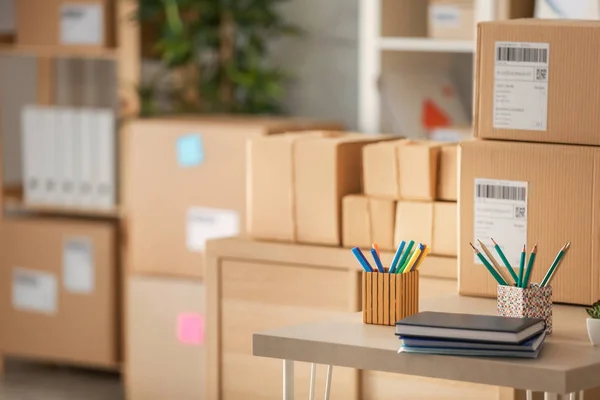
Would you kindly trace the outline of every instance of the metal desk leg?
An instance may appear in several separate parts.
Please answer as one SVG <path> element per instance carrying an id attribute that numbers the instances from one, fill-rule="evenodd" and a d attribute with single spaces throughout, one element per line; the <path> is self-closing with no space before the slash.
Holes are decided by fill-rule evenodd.
<path id="1" fill-rule="evenodd" d="M 325 400 L 329 400 L 330 399 L 331 383 L 332 385 L 331 379 L 332 381 L 332 373 L 333 367 L 332 365 L 328 365 L 327 372 L 326 384 L 325 391 Z"/>
<path id="2" fill-rule="evenodd" d="M 579 392 L 579 400 L 584 400 L 584 392 L 583 390 Z"/>
<path id="3" fill-rule="evenodd" d="M 309 400 L 314 400 L 315 398 L 315 387 L 316 373 L 316 369 L 317 365 L 313 362 L 311 365 L 310 381 L 309 396 Z"/>
<path id="4" fill-rule="evenodd" d="M 283 360 L 283 400 L 294 400 L 294 360 Z"/>
<path id="5" fill-rule="evenodd" d="M 533 392 L 530 390 L 526 390 L 526 400 L 533 400 Z"/>

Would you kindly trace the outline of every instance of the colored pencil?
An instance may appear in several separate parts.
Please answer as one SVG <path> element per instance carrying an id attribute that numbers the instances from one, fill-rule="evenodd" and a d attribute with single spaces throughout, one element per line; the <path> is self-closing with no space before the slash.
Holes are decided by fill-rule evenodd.
<path id="1" fill-rule="evenodd" d="M 516 283 L 518 281 L 518 277 L 511 265 L 505 256 L 503 252 L 500 247 L 492 237 L 491 239 L 498 254 L 502 260 L 513 279 Z"/>
<path id="2" fill-rule="evenodd" d="M 425 247 L 425 248 L 419 257 L 415 266 L 412 270 L 414 271 L 418 270 L 423 261 L 426 257 L 430 250 L 430 246 L 429 248 L 426 244 Z"/>
<path id="3" fill-rule="evenodd" d="M 404 248 L 407 242 L 403 241 L 402 241 L 399 246 L 394 256 L 389 268 L 389 273 L 395 273 L 395 269 L 396 269 L 398 264 Z"/>
<path id="4" fill-rule="evenodd" d="M 379 272 L 384 273 L 385 271 L 385 270 L 378 254 L 375 248 L 372 248 L 371 251 L 372 256 Z"/>
<path id="5" fill-rule="evenodd" d="M 518 278 L 517 287 L 521 287 L 522 282 L 524 277 L 525 264 L 526 254 L 526 245 L 523 245 L 523 248 L 521 254 L 520 263 L 519 274 Z"/>
<path id="6" fill-rule="evenodd" d="M 529 256 L 527 268 L 522 282 L 521 283 L 521 288 L 528 288 L 532 270 L 534 266 L 536 256 L 537 252 L 537 244 L 536 244 L 531 252 Z"/>
<path id="7" fill-rule="evenodd" d="M 474 252 L 478 257 L 483 264 L 488 270 L 498 283 L 498 284 L 502 285 L 507 286 L 507 282 L 496 272 L 492 266 L 485 258 L 477 248 L 471 243 L 469 243 L 473 249 Z"/>
<path id="8" fill-rule="evenodd" d="M 380 256 L 381 258 L 380 251 L 379 247 L 377 243 L 373 243 L 372 246 L 373 250 L 374 248 L 377 253 L 377 255 L 380 259 Z"/>
<path id="9" fill-rule="evenodd" d="M 412 239 L 408 244 L 406 250 L 400 260 L 397 267 L 396 267 L 394 272 L 397 273 L 401 273 L 402 268 L 407 259 L 408 259 L 412 249 L 414 245 L 414 241 Z"/>
<path id="10" fill-rule="evenodd" d="M 488 258 L 492 265 L 501 277 L 507 282 L 511 281 L 510 280 L 503 271 L 504 268 L 501 267 L 495 258 L 492 253 L 487 247 L 481 240 L 477 240 L 481 248 L 485 254 Z"/>
<path id="11" fill-rule="evenodd" d="M 556 271 L 560 265 L 565 254 L 570 247 L 570 242 L 568 242 L 560 249 L 556 257 L 544 277 L 540 285 L 542 287 L 547 286 L 550 282 Z"/>
<path id="12" fill-rule="evenodd" d="M 423 244 L 419 244 L 419 245 L 414 252 L 412 256 L 406 265 L 402 272 L 403 273 L 410 272 L 418 259 L 424 248 Z"/>
<path id="13" fill-rule="evenodd" d="M 363 269 L 367 272 L 373 272 L 373 268 L 370 265 L 362 252 L 359 247 L 353 247 L 351 251 L 357 259 L 361 265 Z"/>

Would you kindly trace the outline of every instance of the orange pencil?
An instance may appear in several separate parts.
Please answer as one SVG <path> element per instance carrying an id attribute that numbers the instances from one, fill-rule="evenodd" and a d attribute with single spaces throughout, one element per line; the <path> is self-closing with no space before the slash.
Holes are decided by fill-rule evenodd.
<path id="1" fill-rule="evenodd" d="M 379 247 L 377 243 L 373 243 L 372 246 L 373 250 L 374 248 L 376 252 L 379 257 L 381 257 Z"/>

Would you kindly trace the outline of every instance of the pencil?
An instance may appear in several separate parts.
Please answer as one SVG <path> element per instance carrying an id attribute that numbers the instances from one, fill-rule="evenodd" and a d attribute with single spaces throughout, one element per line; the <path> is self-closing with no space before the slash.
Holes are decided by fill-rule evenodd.
<path id="1" fill-rule="evenodd" d="M 419 257 L 415 266 L 412 270 L 414 271 L 418 270 L 423 261 L 426 257 L 430 250 L 430 247 L 426 245 L 425 244 L 425 248 Z"/>
<path id="2" fill-rule="evenodd" d="M 497 261 L 493 256 L 491 252 L 484 243 L 480 240 L 478 240 L 480 246 L 483 251 L 488 258 L 492 265 L 498 273 L 504 280 L 508 282 L 511 279 L 507 279 L 507 278 L 503 272 L 503 268 L 499 265 Z"/>
<path id="3" fill-rule="evenodd" d="M 492 266 L 472 243 L 469 243 L 473 249 L 474 253 L 476 254 L 483 264 L 500 285 L 508 286 L 506 281 L 496 272 Z"/>
<path id="4" fill-rule="evenodd" d="M 565 253 L 567 252 L 570 246 L 570 242 L 568 242 L 558 252 L 556 257 L 544 277 L 539 287 L 544 287 L 548 285 L 558 267 L 561 263 Z"/>
<path id="5" fill-rule="evenodd" d="M 415 250 L 409 261 L 407 263 L 405 267 L 402 271 L 401 273 L 403 273 L 410 272 L 417 261 L 424 248 L 423 244 L 419 244 L 419 245 Z"/>
<path id="6" fill-rule="evenodd" d="M 364 270 L 367 272 L 373 272 L 373 268 L 372 268 L 363 254 L 359 247 L 353 247 L 351 251 L 359 262 Z"/>
<path id="7" fill-rule="evenodd" d="M 525 266 L 526 250 L 526 245 L 524 245 L 522 251 L 520 261 L 519 277 L 518 278 L 517 287 L 520 287 L 522 283 L 523 279 Z"/>
<path id="8" fill-rule="evenodd" d="M 526 272 L 522 282 L 521 283 L 521 288 L 526 288 L 529 286 L 529 282 L 531 274 L 535 261 L 537 250 L 537 244 L 536 244 L 533 249 L 529 256 L 529 258 Z"/>
<path id="9" fill-rule="evenodd" d="M 516 282 L 518 281 L 518 277 L 511 265 L 505 256 L 503 252 L 500 247 L 492 237 L 491 240 L 492 241 L 497 252 L 500 257 L 508 270 L 514 281 Z"/>
<path id="10" fill-rule="evenodd" d="M 410 261 L 415 254 L 418 249 L 418 247 L 416 247 L 413 251 L 408 254 L 408 256 L 404 262 L 399 269 L 395 272 L 400 274 L 404 273 Z"/>
<path id="11" fill-rule="evenodd" d="M 381 258 L 380 251 L 379 247 L 377 243 L 373 243 L 372 246 L 373 250 L 374 248 L 376 252 L 378 257 Z"/>
<path id="12" fill-rule="evenodd" d="M 371 248 L 371 253 L 377 268 L 379 272 L 384 273 L 385 271 L 379 256 L 375 248 Z"/>
<path id="13" fill-rule="evenodd" d="M 398 264 L 394 270 L 395 273 L 400 273 L 404 264 L 408 258 L 413 246 L 414 246 L 414 241 L 412 240 L 408 243 L 408 247 L 399 261 Z"/>
<path id="14" fill-rule="evenodd" d="M 405 241 L 402 241 L 399 246 L 396 252 L 390 265 L 389 272 L 390 273 L 395 273 L 395 271 L 396 267 L 399 262 L 403 250 L 405 246 Z"/>

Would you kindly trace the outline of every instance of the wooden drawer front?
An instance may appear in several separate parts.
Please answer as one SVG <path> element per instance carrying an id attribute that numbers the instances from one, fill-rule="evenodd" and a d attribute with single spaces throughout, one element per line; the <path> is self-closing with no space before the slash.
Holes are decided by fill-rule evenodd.
<path id="1" fill-rule="evenodd" d="M 221 280 L 221 400 L 281 399 L 282 385 L 282 360 L 253 357 L 251 352 L 252 336 L 253 332 L 324 319 L 342 313 L 358 310 L 356 302 L 359 297 L 357 282 L 358 270 L 354 271 L 300 266 L 280 265 L 223 260 L 220 268 Z M 335 367 L 331 398 L 358 399 L 358 372 L 351 369 Z M 296 363 L 295 375 L 296 393 L 297 398 L 308 398 L 310 364 Z M 319 366 L 317 370 L 317 397 L 323 396 L 326 366 Z"/>
<path id="2" fill-rule="evenodd" d="M 499 389 L 493 386 L 456 382 L 445 380 L 415 377 L 403 375 L 369 371 L 362 372 L 362 400 L 497 400 Z"/>

